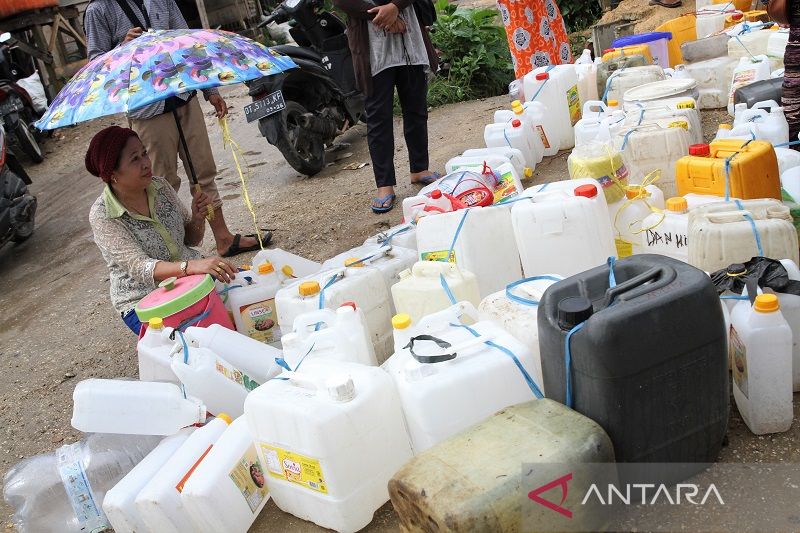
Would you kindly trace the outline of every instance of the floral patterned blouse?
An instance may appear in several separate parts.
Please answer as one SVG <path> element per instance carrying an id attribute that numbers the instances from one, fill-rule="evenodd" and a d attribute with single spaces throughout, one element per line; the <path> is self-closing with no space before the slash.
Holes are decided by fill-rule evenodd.
<path id="1" fill-rule="evenodd" d="M 110 271 L 110 296 L 114 308 L 123 315 L 135 307 L 140 300 L 155 289 L 154 271 L 157 261 L 181 261 L 202 258 L 200 252 L 184 244 L 185 226 L 192 218 L 188 210 L 180 201 L 175 191 L 163 178 L 155 177 L 147 188 L 148 201 L 152 218 L 128 211 L 107 186 L 91 207 L 89 219 L 92 227 L 95 241 Z"/>

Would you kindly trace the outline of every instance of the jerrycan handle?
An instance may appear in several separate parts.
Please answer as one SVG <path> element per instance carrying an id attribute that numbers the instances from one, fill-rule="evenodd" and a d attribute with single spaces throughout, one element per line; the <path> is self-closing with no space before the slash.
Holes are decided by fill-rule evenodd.
<path id="1" fill-rule="evenodd" d="M 609 107 L 601 100 L 589 100 L 584 103 L 583 110 L 583 116 L 587 116 L 588 114 L 596 112 L 606 114 L 608 114 Z"/>
<path id="2" fill-rule="evenodd" d="M 459 353 L 493 340 L 494 336 L 479 335 L 455 346 L 443 339 L 427 334 L 423 334 L 412 337 L 406 346 L 414 359 L 420 363 L 425 364 L 433 364 L 447 361 L 455 359 Z M 426 341 L 433 342 L 442 349 L 447 350 L 443 353 L 438 355 L 423 355 L 417 354 L 414 350 L 414 344 L 420 341 Z"/>
<path id="3" fill-rule="evenodd" d="M 600 309 L 605 309 L 614 303 L 618 297 L 625 295 L 627 300 L 633 299 L 658 289 L 662 288 L 670 283 L 675 279 L 677 275 L 674 269 L 667 267 L 662 266 L 651 268 L 639 275 L 615 286 L 607 290 Z M 647 282 L 652 282 L 646 286 Z"/>
<path id="4" fill-rule="evenodd" d="M 300 338 L 307 338 L 312 332 L 308 329 L 319 323 L 324 324 L 328 327 L 332 326 L 336 320 L 336 313 L 329 309 L 324 309 L 303 313 L 296 317 L 293 323 L 293 332 L 297 333 Z"/>

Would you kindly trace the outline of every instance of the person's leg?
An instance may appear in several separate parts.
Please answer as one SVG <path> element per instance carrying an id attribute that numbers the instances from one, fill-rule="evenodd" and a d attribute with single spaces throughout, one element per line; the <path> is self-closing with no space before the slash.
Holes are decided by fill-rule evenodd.
<path id="1" fill-rule="evenodd" d="M 408 151 L 412 184 L 430 175 L 429 166 L 428 135 L 428 124 L 427 81 L 424 67 L 420 66 L 399 67 L 396 84 L 402 110 L 404 135 Z"/>
<path id="2" fill-rule="evenodd" d="M 396 182 L 394 163 L 393 110 L 393 102 L 396 68 L 389 68 L 372 77 L 372 93 L 365 99 L 365 110 L 367 126 L 367 140 L 377 188 L 377 199 L 385 198 L 393 193 Z M 383 205 L 374 202 L 373 207 L 383 207 Z M 388 198 L 384 204 L 389 204 Z"/>
<path id="3" fill-rule="evenodd" d="M 130 127 L 137 133 L 150 156 L 153 174 L 166 179 L 176 192 L 180 189 L 181 181 L 177 173 L 177 156 L 179 140 L 178 133 L 173 117 L 169 114 L 162 114 L 149 119 L 141 120 L 130 120 Z"/>
<path id="4" fill-rule="evenodd" d="M 221 255 L 225 254 L 234 242 L 234 236 L 227 226 L 222 209 L 222 204 L 216 183 L 217 170 L 205 123 L 205 118 L 196 96 L 187 104 L 177 110 L 194 168 L 201 188 L 211 199 L 215 208 L 214 217 L 209 222 L 216 244 L 217 252 Z M 257 239 L 242 236 L 238 247 L 247 248 L 258 244 Z M 182 146 L 179 146 L 179 154 L 184 164 L 184 168 L 188 177 L 189 173 L 188 160 Z"/>
<path id="5" fill-rule="evenodd" d="M 782 100 L 782 104 L 789 127 L 789 141 L 796 141 L 800 132 L 800 2 L 790 2 L 789 7 L 791 24 L 788 41 L 784 55 L 784 63 L 785 67 Z M 791 147 L 800 151 L 800 146 L 795 145 Z"/>

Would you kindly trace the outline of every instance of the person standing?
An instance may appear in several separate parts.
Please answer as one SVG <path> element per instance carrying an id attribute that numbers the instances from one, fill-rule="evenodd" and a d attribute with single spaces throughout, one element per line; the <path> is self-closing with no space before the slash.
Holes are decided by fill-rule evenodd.
<path id="1" fill-rule="evenodd" d="M 797 140 L 800 132 L 800 2 L 792 1 L 787 4 L 787 13 L 790 23 L 789 37 L 784 56 L 784 64 L 785 68 L 782 98 L 782 104 L 789 127 L 789 141 Z M 793 145 L 794 150 L 800 150 L 800 146 Z"/>
<path id="2" fill-rule="evenodd" d="M 201 107 L 193 92 L 179 94 L 128 113 L 129 124 L 141 139 L 151 159 L 155 175 L 164 177 L 177 192 L 182 184 L 177 172 L 177 156 L 181 157 L 185 168 L 189 169 L 187 158 L 180 144 L 178 131 L 173 112 L 178 115 L 198 181 L 203 191 L 211 198 L 214 214 L 209 221 L 219 256 L 228 257 L 259 248 L 257 235 L 233 235 L 227 226 L 222 210 L 222 204 L 215 180 L 217 171 Z M 189 28 L 174 0 L 94 0 L 87 6 L 84 22 L 89 60 L 142 35 L 144 29 L 164 30 Z M 227 105 L 216 89 L 203 90 L 204 97 L 214 108 L 219 119 L 227 115 Z M 265 245 L 271 240 L 271 233 L 265 232 L 261 239 Z"/>
<path id="3" fill-rule="evenodd" d="M 368 144 L 378 193 L 370 205 L 374 213 L 385 213 L 392 209 L 396 198 L 394 191 L 396 181 L 394 161 L 393 108 L 394 91 L 396 87 L 402 109 L 404 134 L 409 156 L 411 182 L 427 185 L 440 176 L 429 171 L 427 119 L 427 74 L 438 69 L 437 58 L 426 28 L 418 21 L 412 0 L 395 0 L 378 6 L 367 0 L 333 0 L 334 5 L 348 15 L 347 30 L 357 85 L 366 98 L 365 106 Z"/>

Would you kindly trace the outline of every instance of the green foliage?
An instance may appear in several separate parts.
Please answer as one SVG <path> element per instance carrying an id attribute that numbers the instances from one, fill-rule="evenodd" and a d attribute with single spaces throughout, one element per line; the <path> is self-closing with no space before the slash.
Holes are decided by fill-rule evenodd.
<path id="1" fill-rule="evenodd" d="M 439 50 L 442 70 L 429 86 L 429 105 L 434 106 L 478 98 L 504 94 L 508 84 L 513 78 L 513 67 L 504 29 L 499 22 L 499 15 L 496 9 L 486 8 L 472 9 L 458 8 L 447 0 L 436 0 L 437 20 L 433 26 L 431 36 L 434 46 Z"/>
<path id="2" fill-rule="evenodd" d="M 570 33 L 583 30 L 595 24 L 602 13 L 602 9 L 599 0 L 558 0 L 557 4 L 564 19 L 567 30 Z"/>

